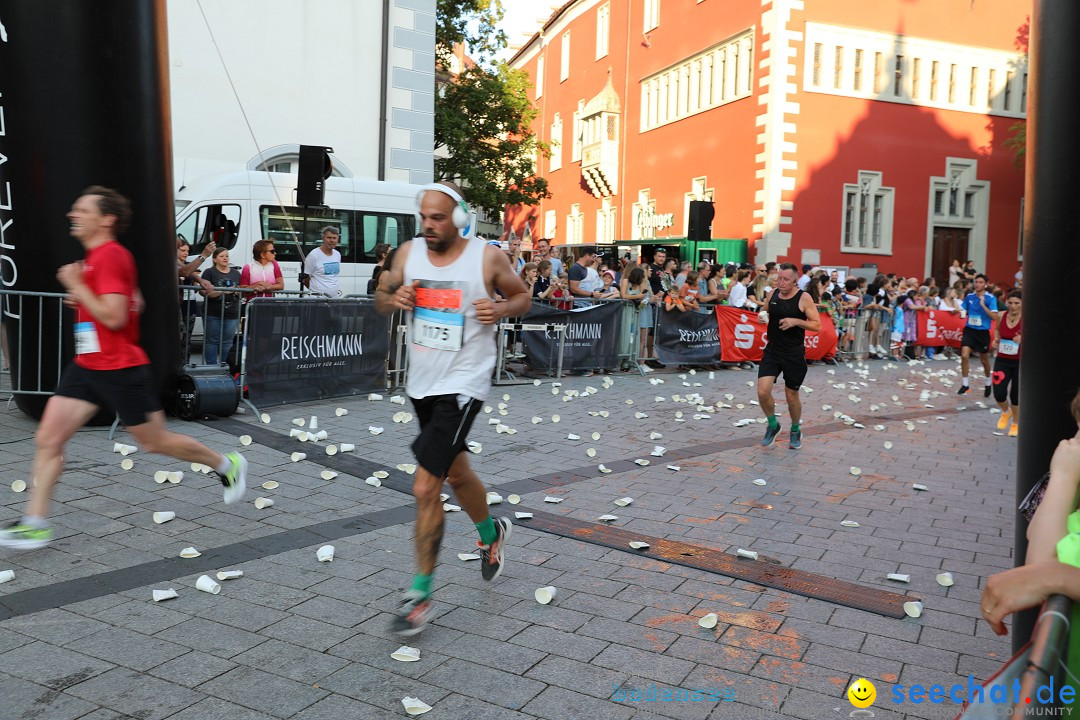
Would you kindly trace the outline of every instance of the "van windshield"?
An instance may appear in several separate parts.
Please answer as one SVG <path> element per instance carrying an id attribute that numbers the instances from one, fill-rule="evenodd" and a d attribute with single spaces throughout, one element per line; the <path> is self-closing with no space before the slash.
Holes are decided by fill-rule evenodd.
<path id="1" fill-rule="evenodd" d="M 303 207 L 260 206 L 261 237 L 275 241 L 278 262 L 300 262 L 296 244 L 300 242 L 305 256 L 322 243 L 322 228 L 331 225 L 340 228 L 340 242 L 338 248 L 344 262 L 375 263 L 374 249 L 380 242 L 395 247 L 414 237 L 415 217 L 409 214 L 384 213 L 364 210 L 345 210 L 329 208 L 309 208 L 307 223 L 305 227 Z"/>

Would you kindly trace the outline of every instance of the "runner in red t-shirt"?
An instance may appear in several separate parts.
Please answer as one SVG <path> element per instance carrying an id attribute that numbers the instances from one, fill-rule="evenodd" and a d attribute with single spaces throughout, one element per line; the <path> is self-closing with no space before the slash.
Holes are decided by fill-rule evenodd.
<path id="1" fill-rule="evenodd" d="M 1007 312 L 995 326 L 993 344 L 998 347 L 991 378 L 994 396 L 1002 412 L 996 427 L 1002 431 L 1009 427 L 1008 435 L 1015 438 L 1018 434 L 1019 416 L 1019 370 L 1020 364 L 1022 323 L 1021 310 L 1021 291 L 1013 290 L 1007 296 L 1005 301 Z"/>
<path id="2" fill-rule="evenodd" d="M 102 408 L 114 410 L 143 450 L 213 467 L 222 479 L 226 504 L 238 502 L 245 492 L 247 461 L 238 453 L 219 454 L 190 437 L 168 431 L 144 350 L 139 345 L 139 307 L 141 299 L 136 281 L 136 269 L 131 253 L 116 241 L 116 234 L 126 229 L 131 213 L 128 200 L 114 190 L 96 186 L 86 189 L 68 212 L 71 235 L 79 240 L 87 252 L 84 261 L 65 265 L 58 270 L 57 277 L 68 293 L 68 303 L 75 307 L 75 361 L 64 370 L 53 396 L 48 401 L 36 435 L 36 451 L 31 475 L 35 480 L 24 517 L 0 531 L 0 547 L 35 549 L 49 544 L 54 534 L 46 519 L 53 490 L 63 468 L 65 443 Z"/>

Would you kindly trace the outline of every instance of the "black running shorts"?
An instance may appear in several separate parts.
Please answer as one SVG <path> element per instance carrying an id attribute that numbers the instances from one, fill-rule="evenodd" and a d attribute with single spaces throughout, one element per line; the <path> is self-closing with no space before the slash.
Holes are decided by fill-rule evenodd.
<path id="1" fill-rule="evenodd" d="M 758 377 L 772 377 L 777 380 L 782 373 L 786 388 L 792 390 L 799 390 L 807 372 L 807 364 L 804 354 L 787 354 L 771 351 L 771 346 L 766 345 L 759 367 Z"/>
<path id="2" fill-rule="evenodd" d="M 437 477 L 445 478 L 452 464 L 459 454 L 465 450 L 467 436 L 474 420 L 482 405 L 482 401 L 462 396 L 447 394 L 411 400 L 419 421 L 421 432 L 411 446 L 419 466 Z"/>
<path id="3" fill-rule="evenodd" d="M 977 329 L 969 327 L 965 327 L 962 336 L 962 347 L 970 347 L 975 352 L 981 354 L 989 353 L 990 347 L 990 331 Z"/>
<path id="4" fill-rule="evenodd" d="M 1007 399 L 1015 406 L 1019 407 L 1019 361 L 1013 359 L 998 357 L 995 361 L 992 374 L 993 393 L 995 400 L 999 403 L 1005 403 Z"/>
<path id="5" fill-rule="evenodd" d="M 147 415 L 161 409 L 149 364 L 114 370 L 91 370 L 72 363 L 64 371 L 55 391 L 55 395 L 83 400 L 116 413 L 125 426 L 137 426 L 148 421 Z"/>

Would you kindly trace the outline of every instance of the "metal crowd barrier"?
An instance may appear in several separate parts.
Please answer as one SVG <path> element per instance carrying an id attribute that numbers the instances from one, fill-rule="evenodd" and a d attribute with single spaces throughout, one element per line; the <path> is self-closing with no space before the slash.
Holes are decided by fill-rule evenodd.
<path id="1" fill-rule="evenodd" d="M 842 313 L 837 325 L 838 341 L 836 355 L 837 360 L 845 361 L 875 357 L 887 357 L 891 349 L 891 336 L 894 314 L 892 309 L 860 309 L 854 317 L 844 317 Z M 885 356 L 879 352 L 879 348 L 886 351 Z"/>
<path id="2" fill-rule="evenodd" d="M 4 389 L 11 393 L 8 398 L 10 402 L 16 394 L 49 396 L 53 394 L 52 386 L 46 389 L 45 385 L 54 385 L 64 366 L 64 347 L 70 345 L 70 339 L 64 328 L 64 302 L 66 294 L 54 293 L 0 290 L 0 322 L 4 323 L 0 331 L 8 334 L 13 325 L 17 325 L 17 332 L 7 336 L 10 374 L 9 386 Z M 26 366 L 24 360 L 36 359 L 31 368 Z M 24 351 L 27 345 L 32 348 L 30 353 Z M 45 340 L 51 336 L 53 340 L 46 344 Z M 46 351 L 47 346 L 52 348 L 53 352 Z M 14 360 L 17 353 L 19 361 Z"/>

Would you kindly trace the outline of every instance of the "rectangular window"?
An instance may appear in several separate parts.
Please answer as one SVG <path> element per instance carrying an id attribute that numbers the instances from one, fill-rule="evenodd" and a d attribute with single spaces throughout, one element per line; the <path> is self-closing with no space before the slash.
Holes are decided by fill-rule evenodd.
<path id="1" fill-rule="evenodd" d="M 544 233 L 543 237 L 549 239 L 553 239 L 556 237 L 557 227 L 557 215 L 555 210 L 549 210 L 545 212 Z"/>
<path id="2" fill-rule="evenodd" d="M 609 49 L 610 19 L 610 4 L 605 4 L 597 10 L 597 18 L 596 51 L 595 58 L 598 60 L 608 55 Z"/>
<path id="3" fill-rule="evenodd" d="M 974 106 L 976 103 L 978 80 L 978 67 L 972 67 L 970 72 L 969 95 L 968 104 Z"/>
<path id="4" fill-rule="evenodd" d="M 872 247 L 875 249 L 880 249 L 882 244 L 882 208 L 885 198 L 879 194 L 873 195 L 873 208 L 872 231 L 871 235 Z"/>
<path id="5" fill-rule="evenodd" d="M 893 91 L 894 95 L 899 97 L 902 93 L 903 71 L 903 66 L 904 56 L 899 54 L 895 56 L 894 82 Z"/>
<path id="6" fill-rule="evenodd" d="M 1006 72 L 1006 83 L 1004 88 L 1003 109 L 1007 111 L 1011 111 L 1012 99 L 1012 87 L 1015 77 L 1015 73 L 1010 71 Z"/>
<path id="7" fill-rule="evenodd" d="M 1026 71 L 1023 76 L 1023 79 L 1021 95 L 1021 104 L 1020 111 L 1026 113 L 1027 109 L 1027 96 L 1028 74 Z"/>
<path id="8" fill-rule="evenodd" d="M 950 103 L 955 103 L 955 91 L 957 75 L 958 70 L 957 65 L 953 64 L 950 67 L 947 101 Z"/>
<path id="9" fill-rule="evenodd" d="M 993 107 L 995 92 L 996 70 L 991 68 L 988 72 L 988 81 L 987 104 L 988 107 Z"/>
<path id="10" fill-rule="evenodd" d="M 815 43 L 813 50 L 813 60 L 812 83 L 815 86 L 821 86 L 821 69 L 823 45 L 820 43 Z"/>
<path id="11" fill-rule="evenodd" d="M 875 53 L 874 70 L 874 93 L 879 94 L 884 90 L 884 59 L 883 54 L 878 52 L 879 53 Z"/>
<path id="12" fill-rule="evenodd" d="M 544 70 L 545 60 L 542 54 L 538 59 L 537 63 L 536 80 L 536 97 L 537 99 L 541 98 L 543 94 L 544 74 Z"/>
<path id="13" fill-rule="evenodd" d="M 975 191 L 969 191 L 965 193 L 965 203 L 964 214 L 965 218 L 975 218 L 975 211 L 976 195 Z"/>
<path id="14" fill-rule="evenodd" d="M 867 240 L 868 226 L 870 221 L 869 202 L 869 193 L 860 192 L 858 234 L 858 245 L 861 249 L 867 247 Z"/>
<path id="15" fill-rule="evenodd" d="M 944 204 L 944 196 L 945 194 L 944 190 L 935 190 L 934 197 L 934 214 L 939 216 L 943 214 Z"/>
<path id="16" fill-rule="evenodd" d="M 551 154 L 549 160 L 549 168 L 551 172 L 561 168 L 562 154 L 562 145 L 563 125 L 560 114 L 556 113 L 552 122 L 550 143 L 551 145 Z"/>
<path id="17" fill-rule="evenodd" d="M 572 138 L 572 148 L 571 161 L 576 162 L 581 160 L 582 146 L 582 135 L 583 131 L 582 124 L 582 118 L 584 101 L 579 101 L 578 106 L 578 110 L 573 113 Z"/>
<path id="18" fill-rule="evenodd" d="M 862 89 L 862 73 L 863 53 L 863 49 L 856 49 L 854 56 L 854 70 L 853 87 L 856 92 L 860 92 Z"/>
<path id="19" fill-rule="evenodd" d="M 938 79 L 939 61 L 931 61 L 931 67 L 930 82 L 929 97 L 931 102 L 936 102 L 938 94 Z"/>
<path id="20" fill-rule="evenodd" d="M 260 206 L 261 236 L 274 241 L 278 254 L 276 258 L 279 262 L 300 262 L 295 241 L 299 241 L 305 255 L 322 244 L 321 228 L 331 224 L 340 228 L 340 241 L 337 248 L 344 262 L 374 262 L 374 256 L 367 257 L 356 241 L 354 224 L 356 212 L 349 210 L 341 210 L 330 208 L 309 208 L 307 215 L 308 221 L 305 232 L 304 218 L 305 214 L 303 208 L 291 207 L 283 208 L 276 206 Z M 396 245 L 412 237 L 415 220 L 407 215 L 380 215 L 384 224 L 393 223 L 394 233 L 384 232 L 386 236 L 392 238 L 384 241 Z"/>
<path id="21" fill-rule="evenodd" d="M 919 98 L 919 85 L 920 81 L 921 59 L 915 57 L 912 61 L 912 83 L 911 96 L 913 100 Z"/>
<path id="22" fill-rule="evenodd" d="M 644 23 L 643 32 L 649 32 L 659 26 L 660 4 L 660 0 L 644 0 Z"/>
<path id="23" fill-rule="evenodd" d="M 949 192 L 949 216 L 958 216 L 958 190 L 955 188 L 951 188 Z"/>
<path id="24" fill-rule="evenodd" d="M 845 195 L 845 217 L 843 239 L 843 243 L 845 247 L 851 247 L 855 222 L 856 206 L 858 191 L 848 191 Z"/>
<path id="25" fill-rule="evenodd" d="M 833 85 L 835 89 L 840 89 L 842 85 L 843 63 L 843 56 L 844 50 L 842 46 L 836 46 L 834 54 L 834 62 Z"/>
<path id="26" fill-rule="evenodd" d="M 570 64 L 570 32 L 568 31 L 562 35 L 561 46 L 561 59 L 560 82 L 564 81 L 569 78 Z"/>
<path id="27" fill-rule="evenodd" d="M 859 171 L 856 183 L 844 184 L 843 189 L 841 252 L 880 254 L 892 254 L 893 214 L 893 200 L 895 188 L 882 186 L 882 173 L 875 171 Z"/>

